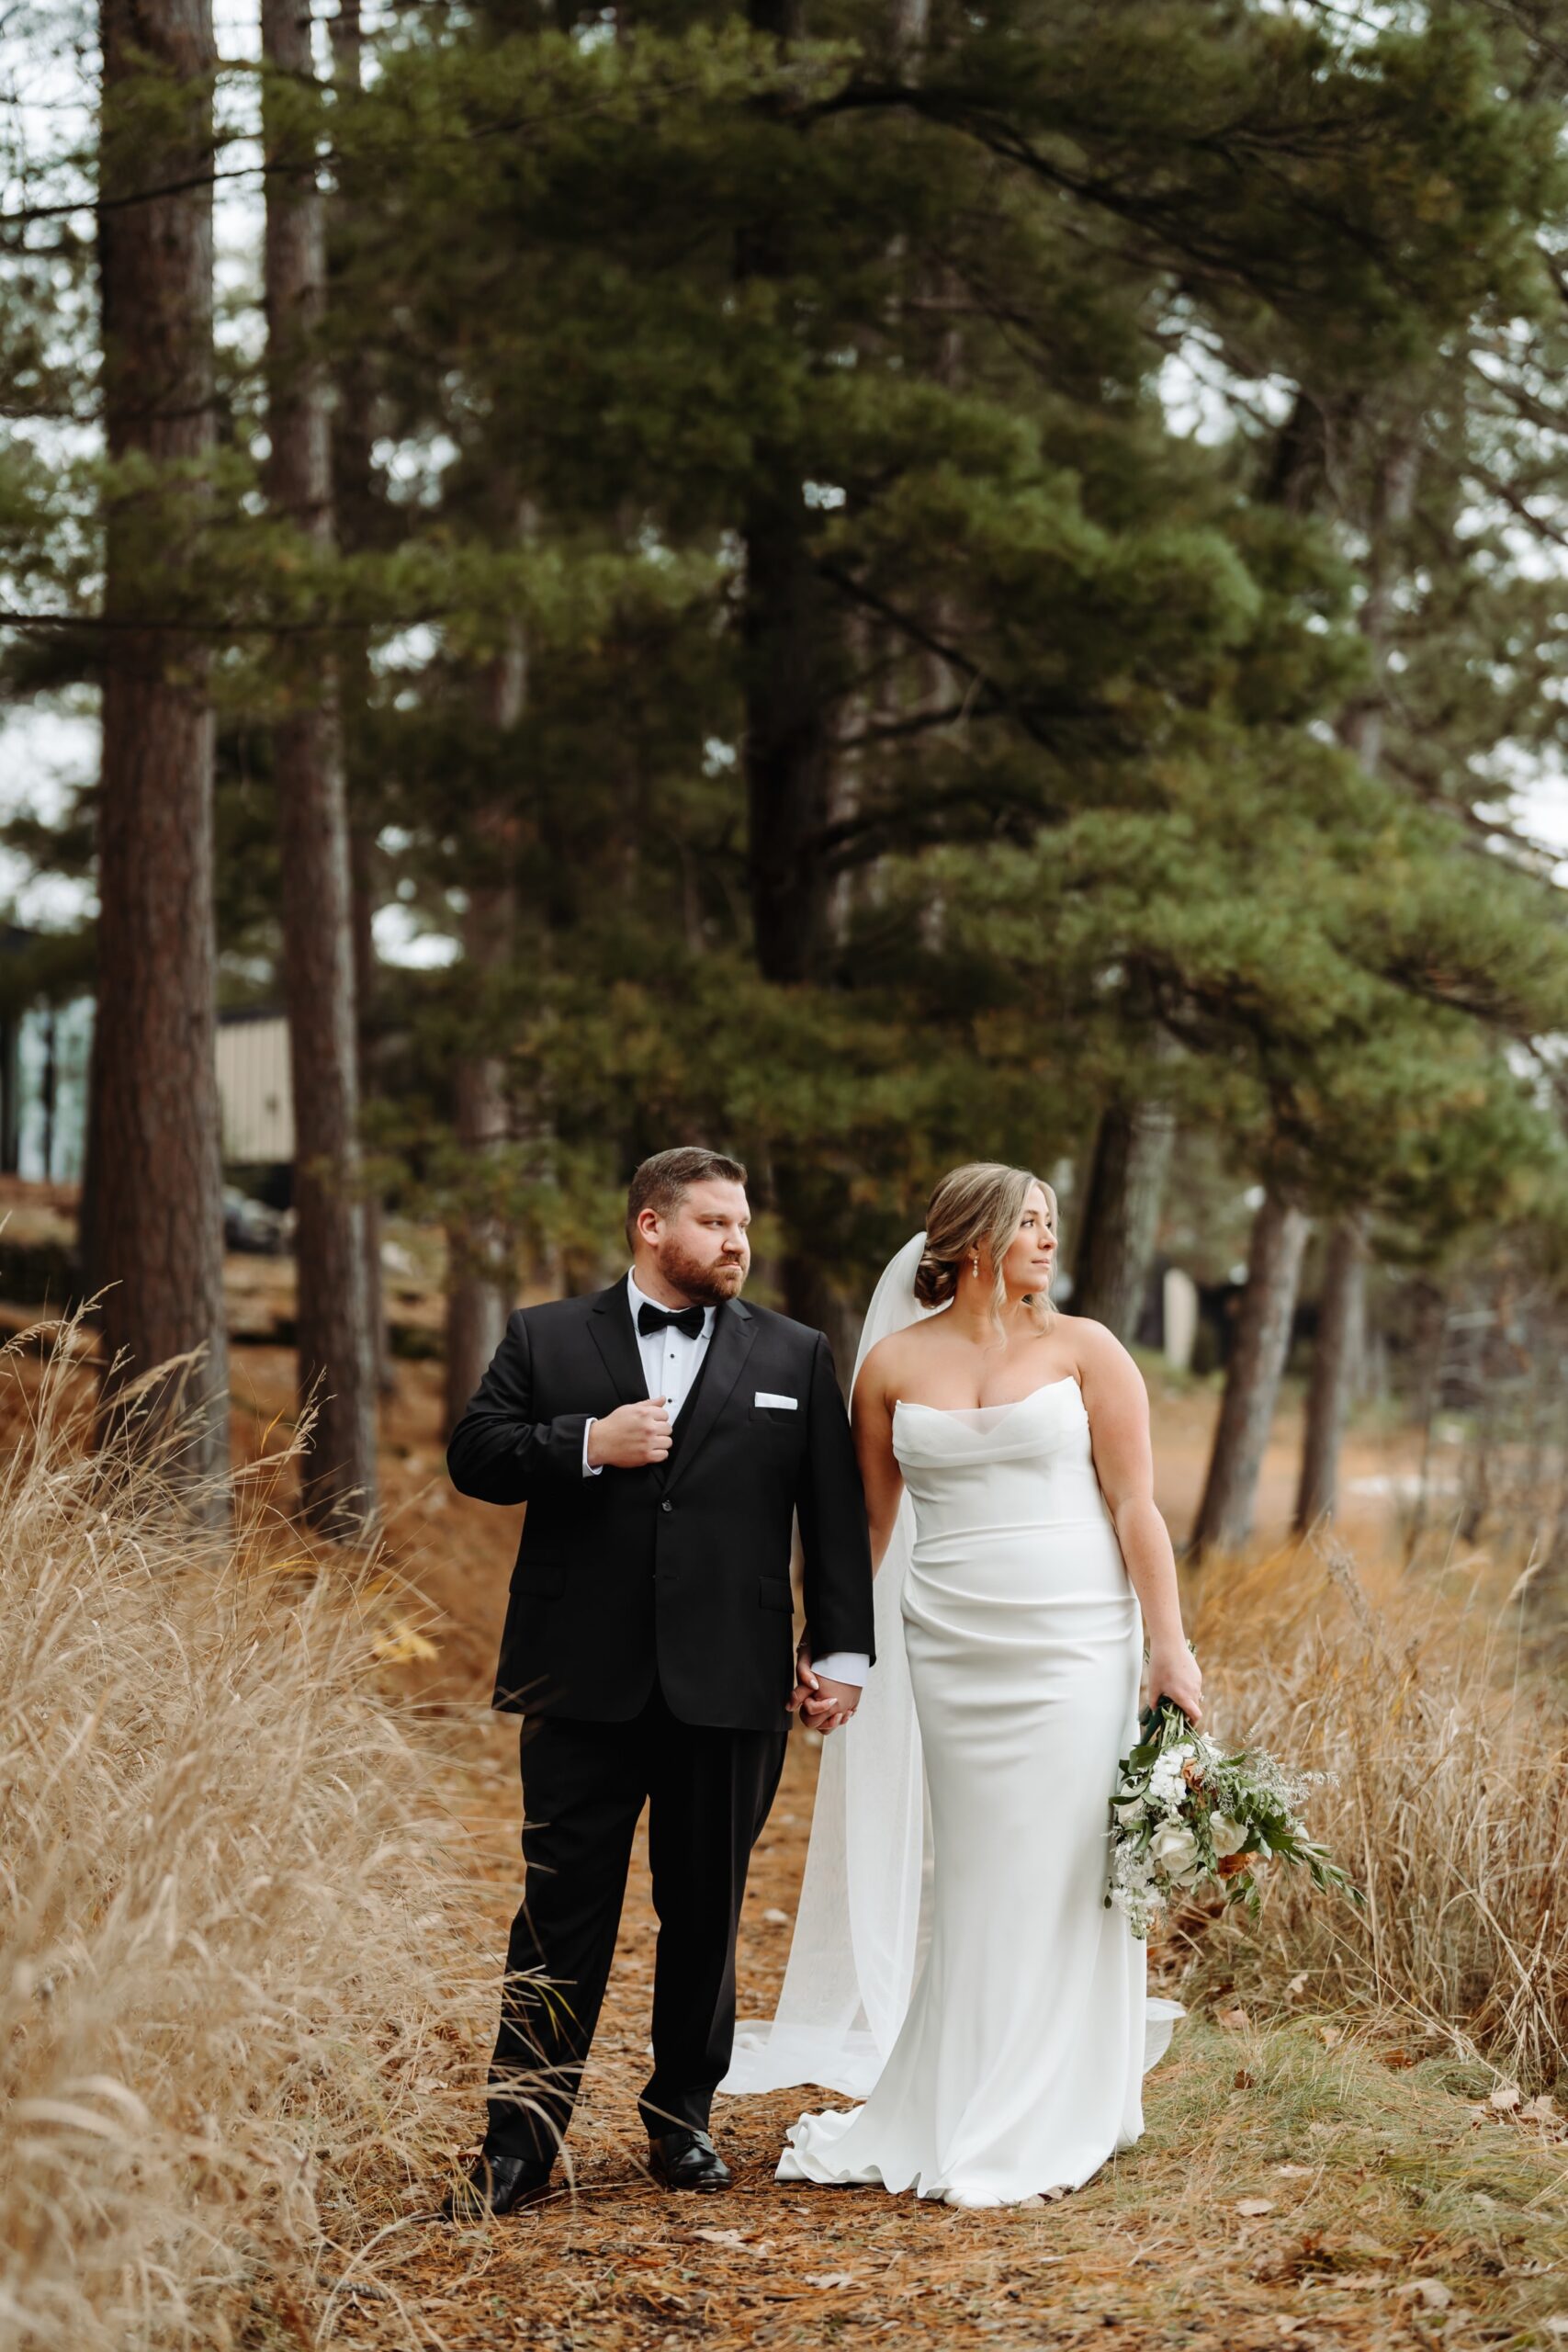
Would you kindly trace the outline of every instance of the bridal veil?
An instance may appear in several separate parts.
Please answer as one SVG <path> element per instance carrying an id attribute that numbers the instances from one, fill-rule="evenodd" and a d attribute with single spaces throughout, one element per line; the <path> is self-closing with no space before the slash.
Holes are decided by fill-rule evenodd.
<path id="1" fill-rule="evenodd" d="M 807 1860 L 785 1975 L 774 2020 L 739 2023 L 731 2067 L 718 2089 L 735 2095 L 809 2083 L 863 2098 L 875 2082 L 908 2007 L 916 1967 L 926 1839 L 923 1768 L 901 1623 L 902 1587 L 914 1536 L 913 1508 L 906 1494 L 874 1585 L 875 1665 L 853 1717 L 824 1741 Z M 870 1302 L 856 1356 L 855 1377 L 873 1346 L 924 1317 L 913 1283 L 926 1237 L 915 1235 L 886 1268 Z"/>

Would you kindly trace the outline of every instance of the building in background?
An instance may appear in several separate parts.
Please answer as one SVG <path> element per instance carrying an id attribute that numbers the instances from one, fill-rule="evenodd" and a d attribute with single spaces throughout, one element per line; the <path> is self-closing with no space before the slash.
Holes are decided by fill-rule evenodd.
<path id="1" fill-rule="evenodd" d="M 28 997 L 30 963 L 41 935 L 10 924 L 0 929 L 0 1172 L 34 1182 L 79 1183 L 84 1170 L 94 1002 L 90 995 L 77 992 L 57 1001 Z M 224 1169 L 244 1187 L 280 1208 L 288 1203 L 294 1148 L 288 1026 L 283 1015 L 268 1007 L 220 1012 L 216 1050 Z M 3 987 L 8 966 L 15 985 Z"/>

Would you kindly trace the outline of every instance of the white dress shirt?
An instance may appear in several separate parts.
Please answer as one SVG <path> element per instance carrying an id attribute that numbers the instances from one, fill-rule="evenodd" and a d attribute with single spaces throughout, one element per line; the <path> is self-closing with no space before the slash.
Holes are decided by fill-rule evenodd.
<path id="1" fill-rule="evenodd" d="M 626 1277 L 628 1305 L 649 1397 L 662 1396 L 672 1426 L 694 1382 L 710 1341 L 717 1309 L 712 1304 L 705 1307 L 702 1331 L 693 1339 L 672 1324 L 645 1334 L 637 1329 L 638 1308 L 644 1303 L 664 1309 L 639 1289 L 633 1271 Z M 870 1661 L 865 1654 L 836 1653 L 813 1661 L 814 1672 L 831 1679 L 862 1687 L 869 1678 Z M 600 1476 L 606 1465 L 588 1462 L 588 1439 L 595 1419 L 591 1416 L 584 1427 L 582 1465 L 584 1476 Z"/>

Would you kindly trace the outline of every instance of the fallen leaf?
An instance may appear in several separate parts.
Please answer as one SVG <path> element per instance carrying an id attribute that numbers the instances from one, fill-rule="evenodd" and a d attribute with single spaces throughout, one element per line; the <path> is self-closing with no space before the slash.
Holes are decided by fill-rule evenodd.
<path id="1" fill-rule="evenodd" d="M 1568 2313 L 1557 2313 L 1547 2317 L 1543 2324 L 1548 2333 L 1552 2335 L 1561 2338 L 1568 2337 Z"/>
<path id="2" fill-rule="evenodd" d="M 1417 2299 L 1427 2310 L 1439 2311 L 1448 2309 L 1453 2301 L 1453 2291 L 1443 2282 L 1435 2278 L 1421 2278 L 1408 2282 L 1402 2290 L 1405 2295 Z"/>
<path id="3" fill-rule="evenodd" d="M 1522 2119 L 1546 2123 L 1554 2123 L 1559 2120 L 1558 2111 L 1551 2095 L 1542 2093 L 1523 2105 L 1518 2110 Z"/>
<path id="4" fill-rule="evenodd" d="M 1298 1973 L 1290 1981 L 1285 1989 L 1285 1997 L 1289 1999 L 1298 1998 L 1305 1991 L 1309 1980 L 1305 1971 Z"/>
<path id="5" fill-rule="evenodd" d="M 1256 2081 L 1255 2075 L 1245 2068 L 1237 2068 L 1233 2078 L 1233 2087 L 1239 2089 L 1249 2089 L 1255 2086 Z"/>
<path id="6" fill-rule="evenodd" d="M 852 2274 L 841 2272 L 831 2272 L 807 2276 L 805 2284 L 822 2290 L 840 2290 L 853 2287 L 857 2282 Z"/>
<path id="7" fill-rule="evenodd" d="M 1415 2062 L 1408 2052 L 1401 2046 L 1380 2053 L 1383 2064 L 1390 2068 L 1396 2070 L 1409 2068 Z"/>
<path id="8" fill-rule="evenodd" d="M 1258 2217 L 1275 2211 L 1274 2199 L 1252 2197 L 1236 2200 L 1235 2210 L 1238 2214 L 1246 2218 Z"/>
<path id="9" fill-rule="evenodd" d="M 1344 2039 L 1344 2030 L 1337 2026 L 1325 2024 L 1318 2030 L 1320 2040 L 1325 2047 L 1333 2048 Z"/>
<path id="10" fill-rule="evenodd" d="M 1215 2021 L 1222 2027 L 1230 2030 L 1241 2030 L 1246 2028 L 1249 2021 L 1247 2012 L 1242 2007 L 1238 2007 L 1215 2012 Z"/>
<path id="11" fill-rule="evenodd" d="M 1281 2177 L 1303 2178 L 1311 2177 L 1314 2168 L 1292 2163 L 1282 2163 L 1275 2167 L 1276 2173 Z"/>
<path id="12" fill-rule="evenodd" d="M 743 2233 L 735 2229 L 715 2228 L 697 2228 L 691 2233 L 696 2237 L 709 2243 L 740 2248 L 746 2248 L 749 2243 Z"/>
<path id="13" fill-rule="evenodd" d="M 1521 2093 L 1517 2086 L 1505 2084 L 1499 2086 L 1491 2093 L 1487 2103 L 1493 2110 L 1507 2112 L 1518 2109 L 1521 2103 Z"/>

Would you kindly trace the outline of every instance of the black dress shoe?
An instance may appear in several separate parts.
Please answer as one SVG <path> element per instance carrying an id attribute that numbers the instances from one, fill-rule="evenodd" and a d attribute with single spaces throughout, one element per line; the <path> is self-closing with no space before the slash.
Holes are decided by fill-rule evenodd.
<path id="1" fill-rule="evenodd" d="M 467 2177 L 449 2190 L 440 2208 L 441 2219 L 456 2222 L 476 2222 L 491 2218 L 500 2218 L 547 2196 L 553 2160 L 540 2157 L 513 2155 L 497 2151 L 479 2154 Z"/>
<path id="2" fill-rule="evenodd" d="M 679 2127 L 649 2141 L 649 2166 L 654 2177 L 671 2188 L 705 2192 L 720 2191 L 731 2185 L 732 2176 L 705 2131 Z"/>

